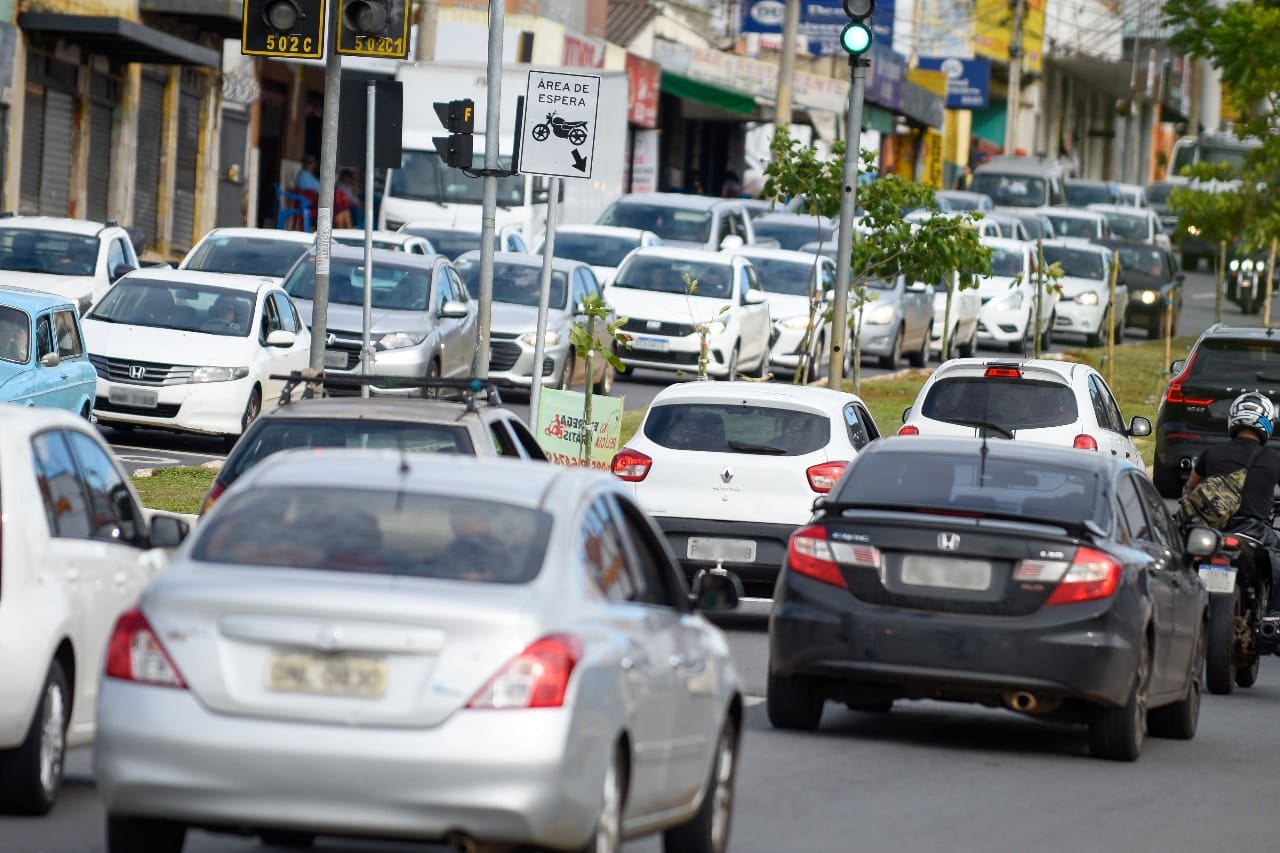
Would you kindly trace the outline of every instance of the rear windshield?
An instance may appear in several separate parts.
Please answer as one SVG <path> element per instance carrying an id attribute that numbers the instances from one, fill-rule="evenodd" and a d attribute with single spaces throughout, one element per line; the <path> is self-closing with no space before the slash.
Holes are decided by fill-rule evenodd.
<path id="1" fill-rule="evenodd" d="M 974 442 L 971 455 L 872 452 L 856 459 L 841 483 L 835 499 L 836 503 L 921 510 L 992 512 L 1024 516 L 1036 521 L 1080 523 L 1091 518 L 1106 530 L 1109 516 L 1095 475 L 1082 470 L 1035 462 L 1024 454 L 1015 459 L 988 458 L 983 463 L 978 442 Z"/>
<path id="2" fill-rule="evenodd" d="M 1048 213 L 1048 217 L 1053 224 L 1056 235 L 1060 237 L 1080 237 L 1092 239 L 1100 235 L 1096 221 L 1089 218 L 1081 217 L 1054 216 Z"/>
<path id="3" fill-rule="evenodd" d="M 598 224 L 621 227 L 626 227 L 652 231 L 663 241 L 705 243 L 709 237 L 713 215 L 708 211 L 642 203 L 614 203 L 601 217 Z"/>
<path id="4" fill-rule="evenodd" d="M 983 172 L 974 175 L 970 187 L 971 191 L 982 193 L 991 197 L 996 205 L 1024 207 L 1037 207 L 1045 205 L 1048 201 L 1047 182 L 1041 178 L 1022 175 L 1012 175 Z"/>
<path id="5" fill-rule="evenodd" d="M 1216 340 L 1209 339 L 1202 342 L 1198 349 L 1188 377 L 1188 382 L 1195 384 L 1220 384 L 1256 387 L 1258 382 L 1280 382 L 1280 346 L 1263 342 L 1224 339 Z"/>
<path id="6" fill-rule="evenodd" d="M 644 423 L 644 433 L 650 440 L 669 449 L 784 456 L 806 455 L 826 446 L 832 436 L 829 418 L 814 413 L 759 405 L 682 404 L 653 407 Z"/>
<path id="7" fill-rule="evenodd" d="M 1094 203 L 1112 203 L 1117 198 L 1108 184 L 1084 184 L 1066 181 L 1065 188 L 1069 205 L 1082 207 Z"/>
<path id="8" fill-rule="evenodd" d="M 1145 240 L 1149 238 L 1150 234 L 1149 221 L 1145 216 L 1133 216 L 1120 213 L 1108 212 L 1104 214 L 1109 224 L 1111 233 L 1116 236 L 1128 239 Z"/>
<path id="9" fill-rule="evenodd" d="M 298 260 L 308 251 L 308 245 L 291 240 L 234 236 L 216 236 L 203 241 L 184 268 L 186 269 L 211 272 L 284 277 Z"/>
<path id="10" fill-rule="evenodd" d="M 790 223 L 777 221 L 763 222 L 755 221 L 753 225 L 756 238 L 776 239 L 783 250 L 799 250 L 802 246 L 815 241 L 830 241 L 834 235 L 834 229 L 803 221 Z"/>
<path id="11" fill-rule="evenodd" d="M 1059 263 L 1066 277 L 1102 280 L 1106 277 L 1103 258 L 1098 251 L 1058 246 L 1043 246 L 1043 257 L 1046 264 Z"/>
<path id="12" fill-rule="evenodd" d="M 299 419 L 273 418 L 261 420 L 237 445 L 219 477 L 219 482 L 227 487 L 251 467 L 270 455 L 285 450 L 299 448 L 348 448 L 371 449 L 389 448 L 415 452 L 476 455 L 465 425 L 368 420 L 358 418 L 342 419 L 297 418 Z"/>
<path id="13" fill-rule="evenodd" d="M 191 557 L 199 562 L 365 573 L 476 582 L 513 584 L 529 582 L 539 573 L 553 519 L 546 512 L 496 501 L 349 486 L 340 490 L 289 486 L 255 489 L 230 496 L 200 527 Z"/>
<path id="14" fill-rule="evenodd" d="M 1075 397 L 1071 389 L 1063 384 L 1025 379 L 979 377 L 975 376 L 939 380 L 931 387 L 922 405 L 921 415 L 932 420 L 954 423 L 961 421 L 986 421 L 1010 430 L 1048 428 L 1071 424 L 1077 421 L 1078 415 Z"/>

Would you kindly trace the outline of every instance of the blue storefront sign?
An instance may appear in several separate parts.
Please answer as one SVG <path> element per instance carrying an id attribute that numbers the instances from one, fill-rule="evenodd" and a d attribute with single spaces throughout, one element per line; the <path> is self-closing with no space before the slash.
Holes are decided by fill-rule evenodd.
<path id="1" fill-rule="evenodd" d="M 869 50 L 870 64 L 865 97 L 869 101 L 889 110 L 901 109 L 907 73 L 907 58 L 896 53 L 885 43 L 876 41 Z"/>
<path id="2" fill-rule="evenodd" d="M 816 55 L 831 55 L 839 52 L 839 34 L 850 21 L 843 8 L 842 0 L 801 0 L 799 35 L 807 40 L 810 53 Z M 784 0 L 744 0 L 742 33 L 781 34 L 785 9 Z M 872 16 L 874 38 L 878 44 L 892 45 L 895 0 L 878 0 Z"/>
<path id="3" fill-rule="evenodd" d="M 965 59 L 953 57 L 919 57 L 918 68 L 926 70 L 939 70 L 945 72 L 947 79 L 947 92 L 945 106 L 949 109 L 982 110 L 988 106 L 990 71 L 990 61 L 986 58 Z"/>

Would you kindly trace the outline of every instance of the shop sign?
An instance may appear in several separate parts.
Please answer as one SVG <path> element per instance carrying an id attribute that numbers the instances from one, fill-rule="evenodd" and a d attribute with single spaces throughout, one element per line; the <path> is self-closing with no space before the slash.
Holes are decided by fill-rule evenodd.
<path id="1" fill-rule="evenodd" d="M 906 58 L 894 52 L 885 44 L 874 42 L 869 53 L 871 62 L 866 91 L 866 99 L 888 110 L 899 110 L 902 106 L 907 67 Z"/>
<path id="2" fill-rule="evenodd" d="M 543 389 L 536 428 L 536 435 L 539 445 L 553 464 L 576 467 L 583 465 L 580 461 L 584 422 L 582 417 L 585 399 L 583 392 Z M 593 394 L 591 432 L 593 438 L 589 462 L 592 469 L 608 471 L 613 457 L 620 447 L 621 421 L 623 398 Z"/>
<path id="3" fill-rule="evenodd" d="M 662 67 L 656 62 L 628 53 L 626 57 L 626 68 L 629 80 L 629 95 L 628 118 L 630 123 L 647 128 L 656 128 L 658 124 L 658 110 Z"/>
<path id="4" fill-rule="evenodd" d="M 990 60 L 985 58 L 964 59 L 953 57 L 919 57 L 919 69 L 941 71 L 947 76 L 945 108 L 950 109 L 977 110 L 986 109 L 988 105 L 990 74 Z"/>
<path id="5" fill-rule="evenodd" d="M 605 62 L 606 54 L 606 43 L 600 40 L 568 32 L 564 32 L 562 55 L 562 65 L 568 67 L 591 68 L 602 68 Z"/>

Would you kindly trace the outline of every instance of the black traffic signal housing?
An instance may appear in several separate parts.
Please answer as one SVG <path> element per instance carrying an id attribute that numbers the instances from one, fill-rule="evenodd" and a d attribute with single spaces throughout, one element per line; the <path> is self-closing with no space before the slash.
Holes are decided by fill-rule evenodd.
<path id="1" fill-rule="evenodd" d="M 410 16 L 408 12 L 408 0 L 333 0 L 342 3 L 338 34 L 337 49 L 340 54 L 394 58 L 408 58 Z"/>
<path id="2" fill-rule="evenodd" d="M 433 107 L 441 122 L 450 135 L 445 137 L 433 137 L 433 143 L 442 161 L 450 166 L 462 169 L 469 169 L 473 167 L 474 100 L 469 99 L 444 102 L 434 102 Z"/>
<path id="3" fill-rule="evenodd" d="M 870 49 L 873 39 L 871 16 L 875 8 L 875 0 L 843 0 L 843 7 L 851 21 L 842 31 L 840 39 L 842 48 L 853 57 L 861 56 Z"/>
<path id="4" fill-rule="evenodd" d="M 243 54 L 298 58 L 322 59 L 324 49 L 323 38 L 325 14 L 325 0 L 244 0 L 242 12 L 242 36 L 241 45 Z"/>

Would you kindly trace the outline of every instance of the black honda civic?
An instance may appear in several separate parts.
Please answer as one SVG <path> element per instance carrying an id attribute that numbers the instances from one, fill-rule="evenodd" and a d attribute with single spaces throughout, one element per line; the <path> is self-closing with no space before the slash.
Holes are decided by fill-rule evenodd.
<path id="1" fill-rule="evenodd" d="M 1197 576 L 1197 559 L 1217 549 L 1218 534 L 1201 527 L 1181 538 L 1157 492 L 1139 468 L 1107 455 L 1003 439 L 999 426 L 985 425 L 989 439 L 889 438 L 871 444 L 856 457 L 809 524 L 793 533 L 771 611 L 767 711 L 775 728 L 816 729 L 827 700 L 856 709 L 886 711 L 899 699 L 954 700 L 1003 707 L 1042 719 L 1088 724 L 1090 752 L 1099 757 L 1135 761 L 1145 734 L 1190 739 L 1197 728 L 1208 597 Z"/>

